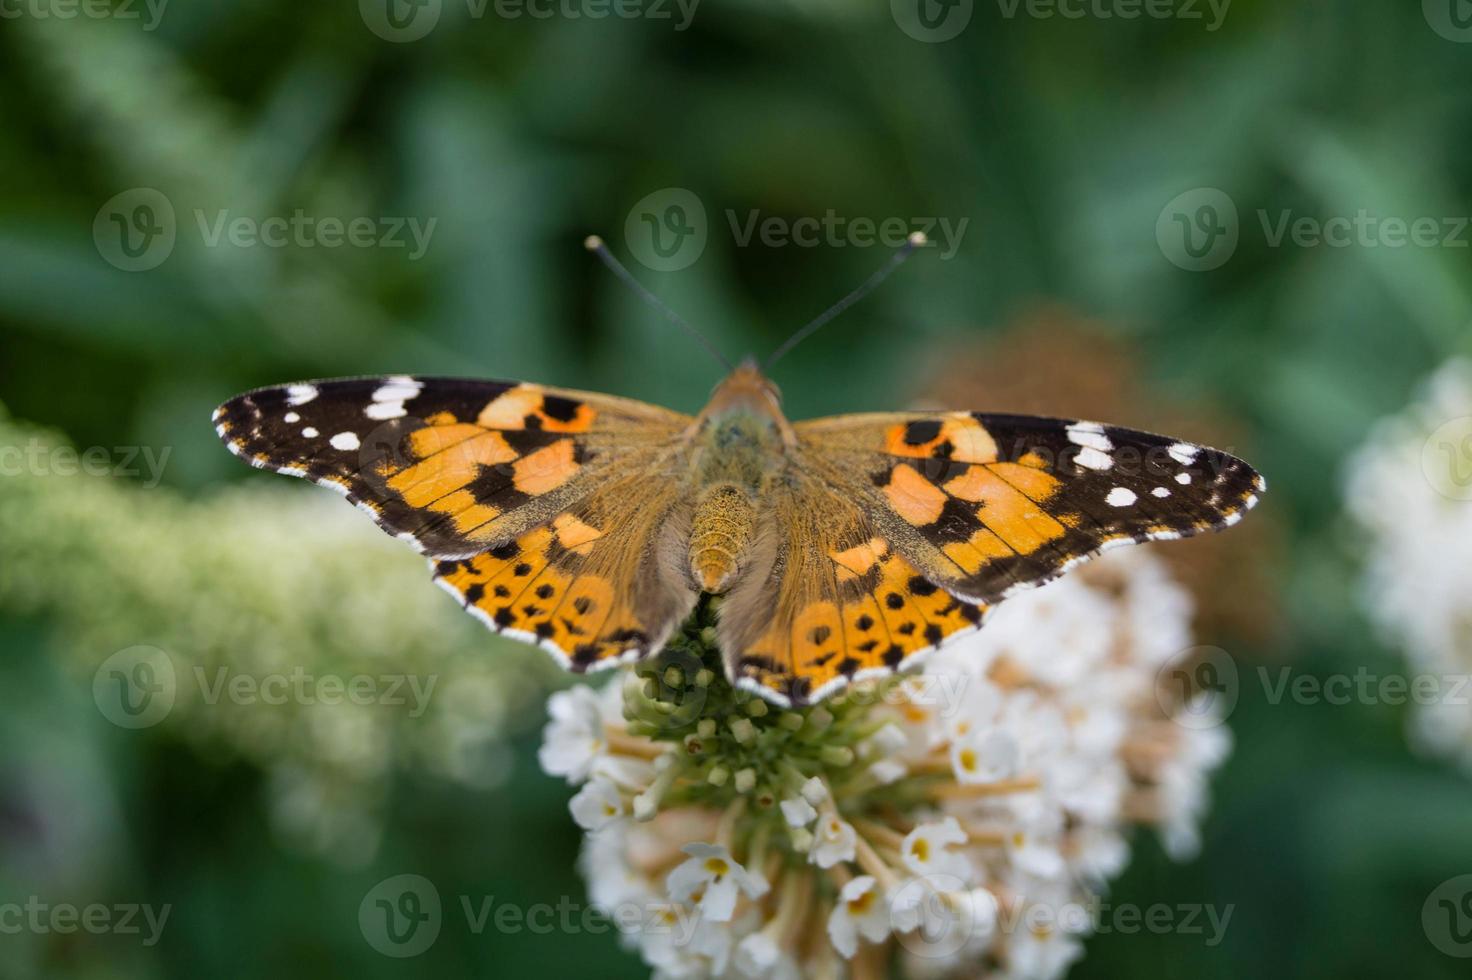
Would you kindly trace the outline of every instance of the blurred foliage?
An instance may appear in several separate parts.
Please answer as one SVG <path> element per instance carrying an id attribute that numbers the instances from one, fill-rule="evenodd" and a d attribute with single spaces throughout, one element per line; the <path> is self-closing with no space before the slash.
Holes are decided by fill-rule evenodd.
<path id="1" fill-rule="evenodd" d="M 634 202 L 665 186 L 693 190 L 709 213 L 710 244 L 687 270 L 638 275 L 728 352 L 766 351 L 883 261 L 882 249 L 738 247 L 726 215 L 941 217 L 970 222 L 954 259 L 923 252 L 874 297 L 797 350 L 776 372 L 792 416 L 898 407 L 925 390 L 936 350 L 1001 328 L 1043 304 L 1069 306 L 1105 326 L 1138 363 L 1138 385 L 1224 415 L 1273 488 L 1266 504 L 1288 539 L 1271 573 L 1288 626 L 1277 640 L 1205 635 L 1243 663 L 1242 698 L 1231 721 L 1239 749 L 1218 780 L 1202 858 L 1175 867 L 1144 840 L 1115 900 L 1236 904 L 1222 947 L 1182 934 L 1099 935 L 1072 976 L 1463 976 L 1465 968 L 1426 941 L 1419 908 L 1439 881 L 1472 870 L 1472 785 L 1405 749 L 1403 708 L 1271 703 L 1248 664 L 1279 661 L 1302 673 L 1403 670 L 1355 612 L 1356 556 L 1340 519 L 1339 461 L 1373 419 L 1403 405 L 1416 379 L 1469 342 L 1472 296 L 1464 247 L 1272 247 L 1263 225 L 1281 216 L 1466 216 L 1472 209 L 1472 59 L 1429 25 L 1421 5 L 1234 2 L 1218 31 L 1197 20 L 1004 17 L 1008 4 L 979 4 L 957 40 L 922 44 L 898 29 L 885 4 L 702 4 L 687 31 L 661 20 L 471 18 L 456 0 L 424 40 L 388 44 L 366 28 L 357 3 L 170 3 L 155 31 L 127 19 L 7 17 L 0 29 L 0 120 L 0 394 L 14 417 L 58 428 L 75 445 L 171 447 L 162 489 L 0 481 L 4 519 L 0 900 L 173 903 L 163 941 L 145 949 L 134 935 L 0 935 L 0 972 L 53 977 L 351 973 L 359 976 L 641 973 L 606 934 L 472 933 L 458 912 L 461 894 L 511 903 L 582 901 L 563 787 L 536 774 L 526 733 L 501 786 L 480 789 L 416 760 L 382 768 L 382 841 L 370 865 L 354 870 L 300 853 L 270 829 L 271 759 L 248 741 L 178 723 L 126 732 L 98 716 L 86 671 L 116 649 L 162 641 L 226 657 L 256 627 L 346 662 L 507 657 L 506 647 L 456 622 L 447 603 L 409 639 L 394 620 L 412 605 L 413 556 L 381 554 L 369 530 L 325 554 L 308 500 L 325 492 L 246 471 L 215 442 L 209 409 L 242 388 L 306 377 L 382 372 L 485 374 L 594 388 L 692 410 L 719 372 L 587 258 L 578 242 L 596 230 L 627 255 L 620 231 Z M 403 249 L 206 246 L 193 215 L 417 216 L 438 221 L 428 253 L 411 262 Z M 357 928 L 357 904 L 377 880 L 408 870 L 429 876 L 447 902 L 447 927 L 425 956 L 401 962 L 374 953 Z M 129 274 L 102 260 L 91 230 L 104 201 L 137 186 L 163 191 L 179 214 L 175 252 L 157 269 Z M 1226 191 L 1241 216 L 1237 252 L 1217 270 L 1189 273 L 1164 258 L 1154 230 L 1167 201 L 1200 186 Z M 536 715 L 541 695 L 519 687 L 508 712 Z"/>

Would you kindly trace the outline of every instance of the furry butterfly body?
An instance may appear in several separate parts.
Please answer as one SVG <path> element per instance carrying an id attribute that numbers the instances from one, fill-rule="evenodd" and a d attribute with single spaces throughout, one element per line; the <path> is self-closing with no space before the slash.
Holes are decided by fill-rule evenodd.
<path id="1" fill-rule="evenodd" d="M 214 414 L 218 433 L 232 451 L 254 465 L 332 486 L 432 560 L 435 579 L 492 630 L 542 645 L 575 672 L 609 666 L 657 652 L 704 592 L 722 595 L 717 638 L 732 680 L 782 706 L 815 703 L 853 680 L 901 670 L 941 643 L 981 625 L 991 606 L 1117 544 L 1184 537 L 1236 523 L 1264 489 L 1260 475 L 1236 457 L 1179 440 L 1090 422 L 961 412 L 863 414 L 792 423 L 783 416 L 776 387 L 750 361 L 733 370 L 696 417 L 626 399 L 515 382 L 399 377 L 322 381 L 262 389 L 230 400 Z"/>

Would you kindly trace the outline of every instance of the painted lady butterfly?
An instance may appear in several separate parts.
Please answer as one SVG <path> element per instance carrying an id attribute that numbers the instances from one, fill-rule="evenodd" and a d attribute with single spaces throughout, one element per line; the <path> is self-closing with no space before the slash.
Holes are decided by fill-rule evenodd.
<path id="1" fill-rule="evenodd" d="M 261 389 L 230 400 L 214 414 L 219 434 L 231 450 L 256 467 L 307 478 L 342 492 L 385 529 L 432 558 L 435 579 L 493 630 L 548 648 L 574 672 L 605 667 L 657 652 L 704 592 L 723 595 L 717 636 L 732 680 L 781 705 L 815 703 L 854 679 L 901 670 L 944 641 L 980 626 L 991 606 L 1117 544 L 1178 538 L 1235 524 L 1264 490 L 1263 478 L 1238 458 L 1179 440 L 1091 422 L 959 412 L 861 414 L 791 423 L 782 414 L 777 389 L 750 360 L 733 370 L 695 418 L 623 398 L 511 382 L 399 376 L 314 382 Z"/>

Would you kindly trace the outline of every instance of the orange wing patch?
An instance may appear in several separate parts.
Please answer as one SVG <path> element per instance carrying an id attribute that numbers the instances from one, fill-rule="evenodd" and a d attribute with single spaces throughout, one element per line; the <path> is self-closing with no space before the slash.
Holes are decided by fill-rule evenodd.
<path id="1" fill-rule="evenodd" d="M 748 649 L 739 664 L 740 683 L 772 699 L 792 704 L 813 703 L 854 680 L 891 673 L 904 667 L 951 636 L 978 626 L 987 607 L 956 599 L 920 575 L 916 567 L 890 548 L 886 540 L 876 537 L 850 548 L 829 553 L 839 595 L 805 604 L 785 622 L 777 619 Z"/>
<path id="2" fill-rule="evenodd" d="M 619 596 L 608 578 L 579 571 L 578 560 L 591 550 L 602 533 L 571 514 L 562 514 L 548 527 L 539 528 L 506 545 L 464 560 L 436 563 L 436 580 L 494 631 L 539 644 L 556 653 L 568 668 L 579 671 L 618 663 L 626 653 L 643 651 L 649 643 L 651 627 L 638 621 L 624 596 Z"/>
<path id="3" fill-rule="evenodd" d="M 477 423 L 487 428 L 510 430 L 531 429 L 562 433 L 583 433 L 590 429 L 597 413 L 590 405 L 546 392 L 538 385 L 521 384 L 504 391 L 487 403 L 477 416 Z"/>
<path id="4" fill-rule="evenodd" d="M 894 456 L 927 459 L 947 459 L 963 463 L 987 463 L 995 461 L 999 457 L 996 442 L 986 428 L 968 413 L 952 413 L 947 415 L 913 420 L 893 425 L 885 429 L 883 451 Z"/>

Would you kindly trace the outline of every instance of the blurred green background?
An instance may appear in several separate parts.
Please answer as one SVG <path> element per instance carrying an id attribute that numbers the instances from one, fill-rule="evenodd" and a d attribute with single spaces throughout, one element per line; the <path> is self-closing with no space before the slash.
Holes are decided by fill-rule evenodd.
<path id="1" fill-rule="evenodd" d="M 323 491 L 248 471 L 218 445 L 207 419 L 214 405 L 244 388 L 304 378 L 382 372 L 474 374 L 592 388 L 694 411 L 721 372 L 697 347 L 636 302 L 579 245 L 598 231 L 644 282 L 732 354 L 768 351 L 886 259 L 853 218 L 964 232 L 915 258 L 881 291 L 797 350 L 776 372 L 791 416 L 896 408 L 922 400 L 950 350 L 980 350 L 1043 307 L 1086 319 L 1127 355 L 1136 403 L 1196 406 L 1220 419 L 1273 488 L 1257 519 L 1280 528 L 1281 545 L 1211 580 L 1218 591 L 1266 561 L 1276 629 L 1216 626 L 1199 641 L 1229 649 L 1247 679 L 1260 663 L 1309 675 L 1405 669 L 1358 612 L 1359 559 L 1341 513 L 1342 457 L 1438 363 L 1467 346 L 1472 297 L 1464 216 L 1472 210 L 1472 45 L 1462 3 L 1176 2 L 1131 19 L 1129 0 L 1094 0 L 1072 19 L 1026 0 L 930 5 L 925 27 L 912 0 L 636 4 L 640 17 L 587 17 L 594 0 L 568 0 L 548 19 L 464 0 L 126 4 L 80 8 L 27 0 L 0 23 L 0 397 L 5 445 L 103 447 L 115 473 L 128 446 L 170 452 L 160 478 L 23 474 L 0 482 L 0 902 L 171 904 L 163 936 L 0 931 L 0 974 L 35 977 L 644 975 L 608 934 L 472 933 L 458 902 L 584 903 L 565 788 L 534 763 L 544 690 L 561 680 L 542 658 L 463 624 L 420 567 Z M 1417 757 L 1406 745 L 1404 707 L 1276 704 L 1245 679 L 1200 858 L 1176 866 L 1143 834 L 1113 902 L 1234 905 L 1224 943 L 1212 949 L 1194 935 L 1098 935 L 1072 977 L 1466 976 L 1423 931 L 1420 906 L 1438 882 L 1472 870 L 1472 783 L 1449 762 Z M 230 713 L 182 703 L 163 723 L 133 730 L 109 722 L 91 690 L 100 663 L 139 644 L 208 664 L 304 664 L 316 672 L 436 674 L 456 694 L 429 713 L 282 708 Z M 358 902 L 383 877 L 412 871 L 434 881 L 448 910 L 434 948 L 410 961 L 380 956 L 358 930 Z M 1276 239 L 1284 216 L 1322 221 L 1360 214 L 1436 220 L 1434 245 Z M 219 222 L 298 213 L 368 223 L 370 242 L 328 248 L 324 231 L 280 247 L 212 235 Z M 741 236 L 754 215 L 790 223 L 831 214 L 848 222 L 813 247 Z M 1053 350 L 1039 345 L 1035 368 L 1011 380 L 1046 407 Z M 397 219 L 434 222 L 420 255 Z M 644 214 L 680 246 L 655 255 Z"/>

